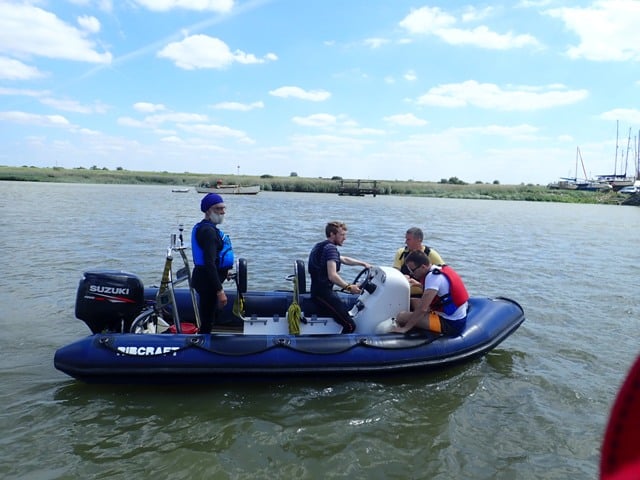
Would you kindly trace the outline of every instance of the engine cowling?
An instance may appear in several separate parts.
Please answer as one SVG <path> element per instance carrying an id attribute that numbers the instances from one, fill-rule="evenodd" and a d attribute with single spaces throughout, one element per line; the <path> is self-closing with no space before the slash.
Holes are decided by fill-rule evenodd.
<path id="1" fill-rule="evenodd" d="M 75 313 L 76 317 L 86 323 L 93 333 L 110 332 L 128 332 L 133 320 L 141 311 L 145 304 L 143 282 L 133 274 L 122 271 L 109 270 L 85 271 L 79 283 L 76 300 Z"/>

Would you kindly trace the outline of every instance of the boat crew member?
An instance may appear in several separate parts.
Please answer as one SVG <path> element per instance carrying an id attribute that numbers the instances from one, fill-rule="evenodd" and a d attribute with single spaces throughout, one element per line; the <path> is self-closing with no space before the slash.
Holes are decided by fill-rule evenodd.
<path id="1" fill-rule="evenodd" d="M 198 294 L 198 305 L 201 322 L 200 333 L 210 333 L 218 310 L 224 308 L 227 303 L 227 297 L 222 286 L 227 277 L 229 271 L 233 266 L 234 256 L 229 237 L 218 228 L 224 219 L 226 208 L 221 195 L 214 193 L 209 193 L 201 199 L 201 210 L 204 214 L 204 219 L 192 227 L 191 242 L 194 265 L 192 280 L 192 285 Z"/>
<path id="2" fill-rule="evenodd" d="M 352 333 L 355 329 L 355 322 L 351 317 L 345 304 L 333 289 L 334 284 L 342 290 L 352 294 L 360 294 L 361 290 L 358 286 L 343 280 L 339 274 L 341 264 L 370 268 L 371 264 L 349 257 L 340 255 L 337 247 L 342 245 L 346 238 L 347 226 L 343 222 L 333 221 L 328 223 L 325 228 L 326 240 L 317 243 L 310 252 L 308 263 L 308 268 L 311 279 L 310 291 L 312 300 L 323 310 L 327 311 L 343 328 L 342 333 Z"/>
<path id="3" fill-rule="evenodd" d="M 406 257 L 405 264 L 412 277 L 420 282 L 424 290 L 422 296 L 418 299 L 411 299 L 412 311 L 399 313 L 396 319 L 397 326 L 393 331 L 403 333 L 417 327 L 449 336 L 457 336 L 465 329 L 469 296 L 462 280 L 454 270 L 447 265 L 432 265 L 427 255 L 420 251 L 412 251 Z"/>
<path id="4" fill-rule="evenodd" d="M 398 249 L 394 257 L 393 267 L 399 270 L 405 275 L 409 282 L 411 287 L 411 296 L 416 297 L 422 296 L 423 290 L 422 285 L 416 280 L 412 278 L 405 264 L 406 256 L 412 251 L 421 251 L 428 255 L 431 265 L 443 265 L 445 262 L 436 250 L 423 244 L 424 235 L 422 230 L 417 227 L 410 227 L 405 234 L 405 246 Z"/>

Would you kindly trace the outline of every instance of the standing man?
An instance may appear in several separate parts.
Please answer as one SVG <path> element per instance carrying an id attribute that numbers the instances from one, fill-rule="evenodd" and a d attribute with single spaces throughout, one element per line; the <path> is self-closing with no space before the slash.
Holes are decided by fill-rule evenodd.
<path id="1" fill-rule="evenodd" d="M 216 310 L 224 308 L 227 303 L 227 298 L 222 285 L 234 263 L 234 255 L 229 237 L 216 227 L 223 222 L 226 209 L 222 197 L 215 193 L 209 193 L 201 200 L 201 210 L 204 214 L 204 219 L 192 227 L 191 242 L 194 265 L 192 280 L 193 287 L 199 295 L 198 305 L 201 322 L 200 333 L 210 333 L 216 316 Z"/>
<path id="2" fill-rule="evenodd" d="M 351 317 L 346 306 L 337 294 L 332 290 L 335 284 L 342 290 L 352 294 L 361 294 L 360 288 L 343 280 L 339 274 L 340 268 L 342 263 L 353 266 L 358 265 L 369 269 L 371 264 L 345 256 L 341 256 L 337 248 L 343 244 L 346 238 L 347 226 L 342 222 L 334 221 L 328 223 L 325 228 L 326 240 L 320 242 L 315 245 L 309 255 L 308 268 L 311 279 L 310 293 L 314 302 L 322 308 L 328 310 L 333 317 L 343 328 L 342 333 L 352 333 L 355 329 L 355 323 Z"/>
<path id="3" fill-rule="evenodd" d="M 465 329 L 469 296 L 465 286 L 458 274 L 450 267 L 446 265 L 437 266 L 431 264 L 429 258 L 423 251 L 412 251 L 406 257 L 405 264 L 411 276 L 423 286 L 424 291 L 420 299 L 412 299 L 412 312 L 400 312 L 396 318 L 397 327 L 393 331 L 403 333 L 417 326 L 424 329 L 449 336 L 457 336 Z"/>
<path id="4" fill-rule="evenodd" d="M 405 260 L 408 254 L 413 251 L 420 251 L 425 253 L 429 258 L 431 265 L 443 265 L 445 262 L 436 250 L 427 246 L 422 244 L 424 238 L 423 231 L 417 227 L 410 227 L 405 234 L 405 246 L 398 249 L 394 259 L 393 267 L 399 270 L 405 275 L 409 282 L 411 287 L 411 297 L 420 296 L 423 292 L 422 287 L 419 283 L 409 275 L 409 272 L 405 265 Z"/>

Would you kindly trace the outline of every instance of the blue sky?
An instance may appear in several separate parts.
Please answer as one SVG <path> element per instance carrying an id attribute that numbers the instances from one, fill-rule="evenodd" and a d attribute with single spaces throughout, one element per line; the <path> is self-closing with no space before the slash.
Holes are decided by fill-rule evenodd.
<path id="1" fill-rule="evenodd" d="M 206 173 L 322 177 L 434 181 L 455 176 L 468 182 L 533 183 L 544 184 L 575 173 L 576 152 L 579 147 L 587 175 L 633 172 L 640 119 L 640 0 L 565 1 L 547 0 L 487 2 L 376 0 L 60 0 L 0 1 L 0 165 L 28 165 Z"/>

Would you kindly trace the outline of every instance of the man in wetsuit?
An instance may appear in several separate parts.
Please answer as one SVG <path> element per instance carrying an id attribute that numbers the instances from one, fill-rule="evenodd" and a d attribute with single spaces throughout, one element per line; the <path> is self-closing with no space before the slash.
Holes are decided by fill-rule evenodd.
<path id="1" fill-rule="evenodd" d="M 230 241 L 227 236 L 220 231 L 217 226 L 223 222 L 226 208 L 221 196 L 215 193 L 209 193 L 201 200 L 201 210 L 204 214 L 204 219 L 193 227 L 191 241 L 194 264 L 192 279 L 192 285 L 199 296 L 198 306 L 201 322 L 200 333 L 210 333 L 216 316 L 216 311 L 225 307 L 227 300 L 222 284 L 227 278 L 229 270 L 233 265 L 234 257 Z"/>

